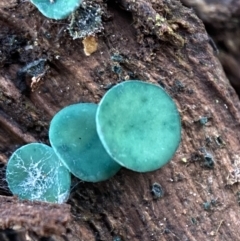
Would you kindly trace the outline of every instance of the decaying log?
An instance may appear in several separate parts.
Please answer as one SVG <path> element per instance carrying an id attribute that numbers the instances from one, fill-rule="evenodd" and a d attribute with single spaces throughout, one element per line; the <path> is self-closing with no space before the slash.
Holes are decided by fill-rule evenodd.
<path id="1" fill-rule="evenodd" d="M 240 8 L 240 2 L 236 0 L 225 1 L 225 0 L 214 1 L 208 0 L 200 0 L 196 1 L 192 0 L 181 0 L 181 2 L 194 9 L 199 16 L 204 22 L 205 23 L 210 25 L 216 28 L 232 28 L 232 27 L 237 25 L 239 20 Z"/>
<path id="2" fill-rule="evenodd" d="M 182 142 L 176 154 L 169 164 L 157 171 L 149 173 L 135 173 L 124 168 L 111 180 L 99 183 L 80 183 L 73 188 L 68 204 L 72 207 L 70 211 L 66 205 L 56 205 L 32 203 L 30 215 L 38 215 L 38 223 L 22 219 L 24 231 L 43 236 L 52 236 L 52 240 L 115 240 L 167 241 L 172 240 L 190 241 L 199 240 L 238 240 L 240 235 L 239 226 L 239 212 L 240 192 L 239 188 L 240 148 L 240 107 L 238 97 L 229 83 L 209 41 L 208 35 L 202 22 L 195 14 L 193 10 L 183 6 L 178 0 L 125 0 L 113 1 L 93 0 L 92 4 L 99 4 L 103 11 L 103 31 L 97 34 L 98 50 L 87 58 L 84 53 L 81 39 L 72 40 L 67 31 L 68 20 L 56 21 L 46 19 L 28 2 L 2 0 L 0 7 L 0 39 L 1 43 L 0 76 L 0 160 L 3 171 L 8 158 L 18 146 L 35 141 L 49 143 L 47 134 L 49 122 L 54 114 L 61 108 L 72 103 L 81 102 L 98 102 L 111 84 L 131 79 L 138 79 L 159 84 L 173 97 L 181 114 L 182 124 Z M 22 203 L 15 198 L 7 197 L 7 187 L 1 187 L 0 210 L 8 209 L 10 214 L 18 210 L 16 217 L 10 215 L 11 225 L 7 220 L 7 211 L 0 227 L 9 230 L 18 224 L 18 215 L 29 207 L 24 201 L 23 210 L 19 209 Z M 31 87 L 32 77 L 20 75 L 27 64 L 43 58 L 45 62 L 45 71 L 34 91 Z M 162 197 L 157 199 L 153 196 L 151 191 L 153 183 L 160 183 L 164 193 Z M 61 212 L 59 223 L 61 235 L 53 229 L 51 234 L 44 227 L 57 222 L 56 215 Z M 18 240 L 24 240 L 24 235 Z M 35 240 L 28 235 L 29 240 Z M 49 215 L 45 218 L 49 209 Z M 62 229 L 65 224 L 66 230 Z"/>
<path id="3" fill-rule="evenodd" d="M 186 5 L 193 8 L 198 16 L 202 19 L 206 27 L 209 34 L 215 42 L 216 49 L 219 53 L 218 57 L 224 69 L 229 80 L 236 90 L 240 97 L 240 71 L 239 67 L 240 57 L 240 28 L 239 24 L 240 18 L 240 2 L 236 0 L 229 1 L 219 0 L 221 1 L 202 0 L 198 1 L 184 0 L 180 0 Z"/>
<path id="4" fill-rule="evenodd" d="M 17 198 L 0 196 L 0 210 L 1 214 L 0 223 L 0 229 L 2 230 L 6 229 L 21 230 L 30 230 L 39 236 L 50 236 L 54 234 L 59 235 L 66 232 L 67 223 L 71 220 L 70 211 L 70 206 L 65 204 L 61 205 L 55 205 L 41 202 L 19 201 Z"/>

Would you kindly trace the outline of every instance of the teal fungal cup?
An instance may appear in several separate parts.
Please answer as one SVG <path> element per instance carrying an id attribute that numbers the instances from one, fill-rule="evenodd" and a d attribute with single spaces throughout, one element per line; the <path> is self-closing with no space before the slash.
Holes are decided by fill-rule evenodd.
<path id="1" fill-rule="evenodd" d="M 130 80 L 119 84 L 109 90 L 100 101 L 96 116 L 96 124 L 99 137 L 106 151 L 116 162 L 125 167 L 134 171 L 141 172 L 146 172 L 158 169 L 170 161 L 177 149 L 179 145 L 181 137 L 181 125 L 179 113 L 175 104 L 171 97 L 160 87 L 156 85 L 140 81 L 134 81 Z"/>
<path id="2" fill-rule="evenodd" d="M 54 116 L 50 124 L 49 135 L 50 142 L 55 152 L 71 173 L 83 181 L 96 182 L 106 180 L 113 176 L 122 167 L 112 159 L 105 150 L 98 136 L 96 129 L 95 117 L 98 105 L 91 103 L 80 103 L 65 107 Z"/>
<path id="3" fill-rule="evenodd" d="M 9 188 L 13 194 L 18 196 L 21 199 L 25 199 L 33 201 L 35 200 L 48 202 L 59 203 L 59 204 L 67 201 L 70 191 L 71 180 L 69 171 L 62 165 L 58 158 L 55 154 L 52 148 L 44 144 L 38 143 L 32 143 L 23 146 L 15 151 L 10 158 L 7 164 L 6 174 L 6 178 Z"/>
<path id="4" fill-rule="evenodd" d="M 57 20 L 66 18 L 74 11 L 79 7 L 82 1 L 83 0 L 30 0 L 38 9 L 43 15 L 49 18 Z"/>

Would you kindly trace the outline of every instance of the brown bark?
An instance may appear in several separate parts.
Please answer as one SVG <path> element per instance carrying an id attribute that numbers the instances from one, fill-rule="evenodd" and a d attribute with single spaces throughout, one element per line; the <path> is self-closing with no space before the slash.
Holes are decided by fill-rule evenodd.
<path id="1" fill-rule="evenodd" d="M 163 85 L 176 102 L 182 118 L 182 142 L 176 154 L 169 164 L 157 171 L 142 174 L 123 169 L 109 181 L 98 183 L 81 183 L 74 188 L 68 202 L 71 211 L 64 205 L 54 205 L 48 217 L 44 216 L 49 210 L 50 204 L 31 203 L 31 208 L 38 219 L 36 223 L 27 218 L 19 223 L 19 218 L 26 212 L 19 202 L 15 198 L 3 196 L 9 194 L 4 185 L 1 190 L 0 213 L 9 210 L 9 217 L 0 218 L 0 228 L 5 230 L 2 234 L 6 240 L 10 238 L 5 229 L 21 228 L 21 233 L 17 234 L 18 240 L 37 240 L 36 237 L 52 235 L 52 240 L 139 240 L 143 241 L 176 240 L 238 240 L 240 235 L 239 226 L 239 203 L 240 133 L 240 107 L 238 98 L 225 75 L 211 45 L 203 24 L 196 16 L 192 10 L 182 6 L 178 0 L 151 0 L 122 0 L 117 3 L 94 0 L 104 9 L 103 18 L 104 29 L 98 36 L 98 51 L 87 58 L 84 54 L 81 40 L 72 40 L 65 29 L 67 20 L 57 22 L 44 18 L 30 3 L 2 0 L 0 7 L 0 39 L 1 43 L 0 96 L 0 159 L 3 169 L 10 155 L 18 146 L 35 141 L 48 143 L 47 131 L 50 119 L 61 108 L 69 104 L 81 101 L 97 103 L 103 95 L 110 84 L 129 79 L 139 79 Z M 47 71 L 36 90 L 31 92 L 31 77 L 19 78 L 18 71 L 27 63 L 40 58 L 47 59 Z M 164 191 L 164 196 L 156 200 L 150 191 L 154 182 L 160 183 Z M 117 54 L 123 57 L 122 62 L 114 62 L 110 57 Z M 56 225 L 50 229 L 52 233 L 43 233 L 49 223 Z M 208 117 L 207 125 L 200 125 L 200 117 Z M 60 221 L 56 221 L 56 216 L 61 209 Z M 113 71 L 116 67 L 123 71 L 117 73 Z M 69 213 L 72 219 L 67 221 Z"/>
<path id="2" fill-rule="evenodd" d="M 35 233 L 41 236 L 51 235 L 56 234 L 60 235 L 66 231 L 66 226 L 70 219 L 70 206 L 65 204 L 61 205 L 57 205 L 46 203 L 38 202 L 20 201 L 16 198 L 0 196 L 0 208 L 1 212 L 0 225 L 1 229 L 6 229 L 10 227 L 18 231 L 24 232 L 24 230 L 30 230 Z"/>
<path id="3" fill-rule="evenodd" d="M 194 8 L 194 9 L 199 16 L 204 22 L 205 23 L 213 26 L 216 28 L 232 28 L 232 27 L 237 25 L 238 23 L 239 16 L 240 12 L 240 2 L 237 0 L 232 0 L 228 1 L 222 0 L 215 1 L 209 0 L 201 0 L 197 1 L 191 0 L 181 0 L 181 3 L 182 2 L 188 6 Z"/>
<path id="4" fill-rule="evenodd" d="M 240 28 L 239 24 L 240 18 L 240 1 L 236 0 L 225 1 L 225 0 L 214 1 L 208 0 L 193 1 L 189 0 L 180 0 L 186 5 L 193 8 L 196 12 L 198 16 L 202 19 L 206 27 L 209 34 L 213 39 L 215 43 L 216 48 L 219 53 L 218 57 L 226 73 L 229 80 L 236 90 L 240 97 L 240 71 L 239 67 L 240 57 Z"/>

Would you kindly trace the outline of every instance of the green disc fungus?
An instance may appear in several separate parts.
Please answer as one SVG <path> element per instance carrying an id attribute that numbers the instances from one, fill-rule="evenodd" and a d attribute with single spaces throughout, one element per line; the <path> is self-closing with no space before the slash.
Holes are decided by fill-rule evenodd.
<path id="1" fill-rule="evenodd" d="M 55 152 L 73 175 L 85 181 L 96 182 L 106 180 L 113 176 L 121 167 L 108 155 L 99 139 L 96 129 L 95 117 L 97 109 L 97 105 L 92 103 L 80 103 L 65 107 L 55 115 L 51 122 L 49 132 L 49 138 L 52 146 Z"/>
<path id="2" fill-rule="evenodd" d="M 67 17 L 81 5 L 82 0 L 30 0 L 38 9 L 43 15 L 49 18 L 57 20 L 66 18 Z"/>
<path id="3" fill-rule="evenodd" d="M 130 80 L 119 84 L 110 89 L 104 96 L 99 104 L 96 116 L 97 131 L 100 139 L 109 155 L 121 165 L 129 169 L 140 172 L 146 172 L 156 170 L 169 162 L 177 149 L 181 138 L 181 126 L 179 113 L 174 102 L 168 94 L 160 87 L 156 85 L 140 81 L 134 81 Z"/>
<path id="4" fill-rule="evenodd" d="M 20 199 L 35 200 L 48 202 L 61 203 L 65 202 L 69 196 L 71 180 L 69 171 L 63 166 L 54 152 L 52 148 L 44 144 L 38 143 L 32 143 L 23 146 L 15 151 L 10 158 L 7 164 L 6 177 L 9 188 L 13 194 L 18 196 Z"/>

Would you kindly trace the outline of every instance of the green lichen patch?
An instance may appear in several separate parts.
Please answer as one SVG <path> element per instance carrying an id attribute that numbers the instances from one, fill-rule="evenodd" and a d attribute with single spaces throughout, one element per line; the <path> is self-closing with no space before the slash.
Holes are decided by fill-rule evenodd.
<path id="1" fill-rule="evenodd" d="M 140 172 L 144 172 L 156 170 L 170 161 L 176 150 L 180 142 L 181 136 L 181 128 L 180 117 L 176 105 L 169 95 L 160 87 L 152 84 L 140 81 L 127 81 L 119 84 L 110 89 L 105 95 L 100 102 L 96 117 L 97 129 L 100 138 L 106 150 L 113 159 L 123 166 L 129 169 Z"/>
<path id="2" fill-rule="evenodd" d="M 13 194 L 18 196 L 20 199 L 44 201 L 47 202 L 62 203 L 66 201 L 69 195 L 70 191 L 70 186 L 71 180 L 70 175 L 68 171 L 61 163 L 58 158 L 55 154 L 52 148 L 44 144 L 38 143 L 30 143 L 32 144 L 25 145 L 15 151 L 10 158 L 7 165 L 6 176 L 7 181 L 9 188 Z"/>
<path id="3" fill-rule="evenodd" d="M 81 103 L 68 106 L 57 113 L 52 120 L 50 125 L 49 136 L 50 141 L 53 148 L 64 164 L 75 176 L 85 181 L 94 182 L 102 181 L 110 178 L 122 167 L 114 161 L 112 159 L 105 150 L 99 138 L 96 130 L 95 117 L 98 105 L 90 103 Z"/>

